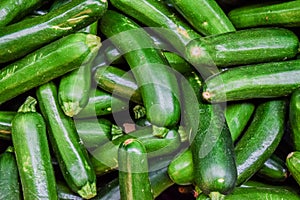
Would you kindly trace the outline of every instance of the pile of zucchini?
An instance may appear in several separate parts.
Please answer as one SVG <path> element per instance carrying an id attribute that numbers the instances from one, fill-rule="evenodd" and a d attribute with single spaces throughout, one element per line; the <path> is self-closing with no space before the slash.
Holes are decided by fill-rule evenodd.
<path id="1" fill-rule="evenodd" d="M 78 200 L 82 199 L 107 200 L 167 200 L 172 199 L 203 200 L 235 200 L 300 199 L 300 61 L 299 57 L 300 1 L 268 0 L 260 1 L 228 0 L 19 0 L 0 0 L 0 194 L 0 200 L 32 200 L 47 199 Z"/>

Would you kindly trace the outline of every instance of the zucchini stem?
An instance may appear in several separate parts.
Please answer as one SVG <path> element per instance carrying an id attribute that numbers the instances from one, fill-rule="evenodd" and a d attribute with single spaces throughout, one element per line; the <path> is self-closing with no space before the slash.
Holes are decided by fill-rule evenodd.
<path id="1" fill-rule="evenodd" d="M 36 106 L 37 102 L 36 99 L 30 96 L 28 96 L 25 101 L 20 107 L 18 110 L 18 112 L 36 112 Z"/>

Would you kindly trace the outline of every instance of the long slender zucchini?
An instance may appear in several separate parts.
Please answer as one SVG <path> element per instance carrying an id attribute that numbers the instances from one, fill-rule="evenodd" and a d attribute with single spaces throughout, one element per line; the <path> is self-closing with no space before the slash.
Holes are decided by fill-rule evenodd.
<path id="1" fill-rule="evenodd" d="M 223 71 L 216 75 L 206 80 L 206 84 L 202 94 L 205 99 L 212 102 L 233 101 L 245 99 L 262 98 L 270 98 L 290 95 L 295 89 L 299 88 L 300 84 L 300 60 L 292 60 L 290 61 L 274 62 L 252 65 L 250 65 L 233 68 Z"/>
<path id="2" fill-rule="evenodd" d="M 221 67 L 226 67 L 240 65 L 274 61 L 280 61 L 294 58 L 298 52 L 299 42 L 298 37 L 291 31 L 287 29 L 271 27 L 269 28 L 258 28 L 248 29 L 231 32 L 199 38 L 192 41 L 186 46 L 186 59 L 190 62 L 201 72 L 202 68 L 205 68 L 205 65 Z"/>
<path id="3" fill-rule="evenodd" d="M 263 5 L 265 4 L 256 4 L 249 6 L 245 6 L 234 9 L 229 12 L 228 15 L 229 18 L 236 28 L 240 29 L 245 28 L 264 26 L 288 27 L 297 27 L 300 25 L 300 21 L 299 17 L 300 13 L 300 1 L 289 1 L 287 2 L 282 2 L 270 4 Z"/>
<path id="4" fill-rule="evenodd" d="M 2 200 L 6 200 L 10 199 L 19 200 L 21 199 L 21 192 L 19 180 L 19 173 L 13 147 L 9 146 L 6 150 L 5 152 L 0 155 L 0 189 L 1 187 L 0 195 L 0 199 Z"/>
<path id="5" fill-rule="evenodd" d="M 34 98 L 29 96 L 24 103 L 19 109 L 12 122 L 12 139 L 16 157 L 16 159 L 20 177 L 24 199 L 51 199 L 56 200 L 57 196 L 56 185 L 53 167 L 52 166 L 51 159 L 46 130 L 46 124 L 41 114 L 37 113 L 35 106 L 37 102 Z"/>
<path id="6" fill-rule="evenodd" d="M 175 47 L 175 49 L 181 53 L 183 53 L 186 45 L 192 40 L 199 37 L 199 34 L 197 33 L 184 22 L 176 13 L 171 10 L 162 2 L 154 0 L 130 0 L 132 1 L 124 0 L 110 0 L 112 5 L 141 23 L 149 27 L 154 27 L 153 30 L 159 35 Z"/>
<path id="7" fill-rule="evenodd" d="M 65 36 L 75 32 L 85 27 L 100 18 L 105 12 L 108 6 L 106 0 L 92 0 L 88 1 L 82 0 L 74 0 L 47 14 L 39 17 L 31 18 L 9 26 L 2 30 L 0 34 L 0 48 L 3 49 L 0 53 L 0 63 L 4 63 L 10 61 L 15 60 L 41 47 L 46 44 L 58 39 L 63 36 Z M 77 51 L 77 48 L 73 49 Z"/>
<path id="8" fill-rule="evenodd" d="M 216 1 L 206 0 L 200 0 L 196 1 L 190 0 L 171 0 L 171 1 L 177 10 L 198 32 L 206 36 L 209 35 L 219 34 L 227 32 L 235 31 L 235 28 L 222 9 Z"/>
<path id="9" fill-rule="evenodd" d="M 291 130 L 291 140 L 293 147 L 294 150 L 296 151 L 300 151 L 300 126 L 299 122 L 300 118 L 300 89 L 296 89 L 291 95 L 290 97 L 289 106 L 289 123 Z"/>
<path id="10" fill-rule="evenodd" d="M 16 114 L 16 112 L 14 111 L 0 111 L 0 139 L 11 140 L 11 123 Z"/>
<path id="11" fill-rule="evenodd" d="M 8 65 L 0 70 L 0 104 L 1 104 L 31 89 L 49 81 L 81 66 L 90 57 L 92 53 L 98 50 L 100 45 L 99 37 L 93 35 L 80 33 L 71 34 L 45 46 L 19 60 Z M 16 45 L 20 47 L 24 45 Z M 1 38 L 0 41 L 4 41 Z"/>
<path id="12" fill-rule="evenodd" d="M 285 100 L 269 100 L 258 105 L 253 118 L 250 125 L 245 132 L 242 137 L 238 142 L 235 147 L 236 163 L 238 175 L 237 185 L 241 185 L 255 174 L 264 164 L 269 157 L 273 154 L 279 143 L 284 133 L 285 119 L 287 104 Z"/>
<path id="13" fill-rule="evenodd" d="M 96 177 L 88 156 L 86 149 L 81 142 L 72 119 L 64 114 L 59 105 L 57 97 L 57 90 L 56 85 L 52 82 L 48 82 L 38 88 L 36 94 L 38 98 L 39 106 L 47 124 L 47 127 L 52 148 L 56 157 L 65 180 L 70 188 L 84 198 L 89 199 L 96 195 Z"/>
<path id="14" fill-rule="evenodd" d="M 133 200 L 138 199 L 149 200 L 154 199 L 151 188 L 151 184 L 149 179 L 147 154 L 146 149 L 142 142 L 136 139 L 127 139 L 121 144 L 118 150 L 119 175 L 120 196 L 122 200 Z"/>
<path id="15" fill-rule="evenodd" d="M 123 54 L 131 69 L 138 86 L 140 90 L 144 106 L 146 110 L 146 116 L 151 123 L 159 127 L 171 127 L 177 124 L 180 118 L 180 113 L 179 92 L 178 85 L 175 74 L 171 71 L 165 58 L 160 50 L 156 49 L 149 35 L 136 23 L 127 17 L 114 11 L 107 11 L 101 19 L 100 28 L 103 34 L 110 38 L 113 43 Z"/>

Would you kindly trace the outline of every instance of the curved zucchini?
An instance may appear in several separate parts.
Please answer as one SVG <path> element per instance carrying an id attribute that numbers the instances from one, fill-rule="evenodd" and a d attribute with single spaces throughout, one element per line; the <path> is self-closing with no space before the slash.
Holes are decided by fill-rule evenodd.
<path id="1" fill-rule="evenodd" d="M 0 189 L 1 187 L 0 198 L 1 200 L 5 200 L 9 199 L 20 200 L 21 198 L 21 192 L 19 180 L 19 173 L 13 147 L 9 146 L 6 150 L 5 152 L 0 155 Z"/>
<path id="2" fill-rule="evenodd" d="M 296 151 L 300 151 L 300 126 L 299 122 L 300 118 L 300 89 L 296 89 L 291 95 L 290 97 L 289 106 L 289 122 L 291 130 L 290 136 L 291 134 L 291 140 L 293 147 L 294 150 Z"/>
<path id="3" fill-rule="evenodd" d="M 229 19 L 234 25 L 238 29 L 254 27 L 263 26 L 289 27 L 297 27 L 300 25 L 300 21 L 299 17 L 300 13 L 300 1 L 289 1 L 287 2 L 282 2 L 270 4 L 263 5 L 265 4 L 256 4 L 249 6 L 245 6 L 241 7 L 231 10 L 228 14 Z"/>
<path id="4" fill-rule="evenodd" d="M 45 15 L 21 21 L 21 22 L 11 25 L 2 30 L 0 34 L 0 48 L 4 50 L 0 52 L 0 63 L 3 63 L 15 60 L 22 57 L 35 50 L 64 36 L 66 36 L 79 30 L 94 22 L 104 14 L 108 5 L 106 0 L 91 0 L 87 1 L 83 0 L 75 0 L 62 6 Z M 77 51 L 77 48 L 73 49 Z"/>
<path id="5" fill-rule="evenodd" d="M 90 57 L 93 52 L 98 51 L 100 44 L 99 37 L 93 35 L 80 33 L 71 34 L 45 46 L 19 60 L 8 65 L 0 70 L 0 104 L 1 104 L 31 89 L 49 81 L 79 67 Z M 1 38 L 0 41 L 4 41 Z M 22 44 L 17 46 L 23 46 Z"/>
<path id="6" fill-rule="evenodd" d="M 147 154 L 146 149 L 142 142 L 136 139 L 127 139 L 121 144 L 118 150 L 119 175 L 119 179 L 120 195 L 122 200 L 129 200 L 138 199 L 149 200 L 154 199 L 151 188 L 151 184 L 149 179 Z"/>
<path id="7" fill-rule="evenodd" d="M 74 122 L 72 119 L 64 114 L 59 105 L 57 97 L 57 90 L 56 86 L 53 82 L 49 82 L 43 85 L 38 88 L 36 94 L 38 98 L 39 106 L 47 124 L 47 129 L 48 127 L 50 141 L 55 155 L 58 161 L 60 169 L 68 185 L 71 189 L 82 197 L 88 199 L 96 195 L 96 178 L 95 173 L 91 165 L 86 149 L 83 145 L 76 130 Z"/>
<path id="8" fill-rule="evenodd" d="M 161 127 L 171 127 L 177 124 L 180 118 L 180 113 L 179 92 L 178 85 L 175 74 L 171 71 L 165 58 L 160 50 L 156 49 L 149 35 L 136 23 L 125 16 L 114 11 L 110 10 L 101 18 L 100 28 L 103 34 L 110 38 L 113 43 L 123 54 L 130 67 L 139 87 L 146 112 L 147 119 L 154 125 Z M 137 58 L 144 58 L 142 59 L 135 59 Z"/>
<path id="9" fill-rule="evenodd" d="M 11 140 L 11 123 L 16 114 L 16 112 L 14 111 L 0 111 L 0 139 Z"/>
<path id="10" fill-rule="evenodd" d="M 12 140 L 14 148 L 21 182 L 24 199 L 51 199 L 56 200 L 57 198 L 56 184 L 55 180 L 54 171 L 52 165 L 46 130 L 46 125 L 42 115 L 36 112 L 35 107 L 37 102 L 34 98 L 29 96 L 24 103 L 19 109 L 12 122 Z"/>
<path id="11" fill-rule="evenodd" d="M 274 62 L 252 65 L 250 65 L 233 68 L 223 71 L 216 75 L 206 80 L 206 84 L 202 94 L 204 99 L 211 102 L 216 102 L 233 101 L 257 98 L 271 98 L 285 96 L 289 95 L 300 86 L 300 60 L 292 60 L 290 61 Z"/>
<path id="12" fill-rule="evenodd" d="M 216 1 L 206 0 L 200 0 L 196 1 L 190 0 L 171 0 L 171 1 L 176 9 L 195 29 L 200 33 L 206 36 L 209 35 L 219 34 L 227 32 L 235 31 L 235 28 L 222 9 Z"/>
<path id="13" fill-rule="evenodd" d="M 255 174 L 264 164 L 267 160 L 274 152 L 282 138 L 284 131 L 285 121 L 285 117 L 287 106 L 286 100 L 269 100 L 258 105 L 253 118 L 250 125 L 245 132 L 242 137 L 238 142 L 235 147 L 236 163 L 238 175 L 237 185 L 241 185 Z"/>

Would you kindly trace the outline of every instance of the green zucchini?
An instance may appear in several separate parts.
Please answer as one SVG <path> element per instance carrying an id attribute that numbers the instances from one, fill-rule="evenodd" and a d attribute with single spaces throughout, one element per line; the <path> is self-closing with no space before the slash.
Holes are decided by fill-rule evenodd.
<path id="1" fill-rule="evenodd" d="M 92 89 L 90 92 L 89 101 L 87 105 L 75 116 L 74 117 L 75 119 L 86 118 L 107 115 L 116 112 L 127 110 L 129 106 L 128 102 L 124 99 L 116 97 L 111 94 L 100 89 Z"/>
<path id="2" fill-rule="evenodd" d="M 88 156 L 86 149 L 81 142 L 73 120 L 64 114 L 59 105 L 57 97 L 57 90 L 56 86 L 53 82 L 49 82 L 37 88 L 36 93 L 41 111 L 44 117 L 46 122 L 50 140 L 53 151 L 57 159 L 64 178 L 70 188 L 84 198 L 89 199 L 96 195 L 96 177 Z"/>
<path id="3" fill-rule="evenodd" d="M 291 31 L 287 29 L 271 27 L 269 28 L 255 28 L 242 30 L 215 35 L 208 36 L 196 39 L 190 42 L 186 47 L 186 59 L 201 72 L 206 65 L 210 66 L 225 67 L 266 62 L 287 60 L 295 57 L 298 52 L 299 44 L 298 37 Z"/>
<path id="4" fill-rule="evenodd" d="M 300 89 L 296 89 L 291 95 L 290 97 L 289 106 L 289 123 L 291 130 L 291 134 L 290 132 L 291 137 L 291 141 L 293 146 L 293 148 L 295 151 L 299 151 L 300 149 L 300 128 L 299 124 L 300 116 Z"/>
<path id="5" fill-rule="evenodd" d="M 120 10 L 124 13 L 130 16 L 134 19 L 147 26 L 148 27 L 152 27 L 151 29 L 171 44 L 172 44 L 175 49 L 181 53 L 184 52 L 185 46 L 187 44 L 192 40 L 199 37 L 200 35 L 187 25 L 184 20 L 167 6 L 163 2 L 155 0 L 130 0 L 132 1 L 124 0 L 110 0 L 111 4 L 116 8 Z"/>
<path id="6" fill-rule="evenodd" d="M 255 109 L 255 107 L 254 103 L 250 102 L 232 102 L 228 104 L 227 103 L 225 110 L 225 118 L 229 128 L 231 135 L 233 141 L 235 142 L 239 137 L 248 123 Z"/>
<path id="7" fill-rule="evenodd" d="M 118 150 L 119 175 L 119 180 L 120 196 L 122 200 L 131 200 L 138 199 L 149 200 L 154 199 L 151 188 L 151 184 L 149 179 L 147 154 L 146 149 L 142 142 L 136 139 L 127 139 L 121 144 Z"/>
<path id="8" fill-rule="evenodd" d="M 66 36 L 79 30 L 94 22 L 104 14 L 108 6 L 106 0 L 92 0 L 88 1 L 82 0 L 75 0 L 62 6 L 58 9 L 52 11 L 45 15 L 21 21 L 21 22 L 11 25 L 2 30 L 0 34 L 0 47 L 5 50 L 0 52 L 0 63 L 4 63 L 15 60 L 22 57 L 35 50 L 64 36 Z M 77 51 L 77 48 L 73 49 Z M 66 56 L 66 53 L 62 54 Z"/>
<path id="9" fill-rule="evenodd" d="M 137 82 L 146 112 L 147 119 L 154 125 L 160 127 L 171 127 L 177 124 L 180 118 L 180 114 L 179 91 L 176 77 L 173 71 L 171 71 L 165 58 L 160 50 L 156 49 L 150 37 L 140 26 L 130 19 L 125 16 L 114 11 L 111 10 L 106 12 L 104 16 L 101 19 L 100 28 L 103 34 L 110 38 L 113 43 L 124 55 L 124 57 L 128 63 Z M 135 59 L 137 58 L 144 58 L 142 59 Z"/>
<path id="10" fill-rule="evenodd" d="M 106 67 L 101 67 L 97 69 L 95 73 L 94 78 L 100 88 L 115 95 L 117 95 L 124 98 L 129 99 L 137 103 L 143 103 L 140 91 L 138 90 L 138 86 L 131 72 L 127 72 L 123 70 L 116 67 L 110 66 L 104 66 Z"/>
<path id="11" fill-rule="evenodd" d="M 93 167 L 95 171 L 98 176 L 105 174 L 111 171 L 116 169 L 118 166 L 117 158 L 118 159 L 117 153 L 119 145 L 127 139 L 136 138 L 143 142 L 146 148 L 148 157 L 151 158 L 157 157 L 170 154 L 174 152 L 179 148 L 180 144 L 180 137 L 177 131 L 173 130 L 168 131 L 168 132 L 164 138 L 160 138 L 153 136 L 153 132 L 152 127 L 144 127 L 130 133 L 117 138 L 100 146 L 91 152 L 91 160 Z"/>
<path id="12" fill-rule="evenodd" d="M 194 0 L 171 0 L 171 1 L 176 9 L 195 29 L 200 33 L 206 36 L 209 35 L 220 34 L 222 33 L 235 31 L 235 28 L 222 9 L 216 1 L 204 0 L 192 1 Z"/>
<path id="13" fill-rule="evenodd" d="M 11 123 L 16 114 L 16 112 L 14 111 L 0 111 L 0 139 L 11 140 Z"/>
<path id="14" fill-rule="evenodd" d="M 286 165 L 289 171 L 296 182 L 300 185 L 300 173 L 299 169 L 300 157 L 300 152 L 298 151 L 294 151 L 290 153 L 289 153 L 286 158 Z"/>
<path id="15" fill-rule="evenodd" d="M 271 98 L 285 96 L 289 95 L 300 86 L 300 60 L 292 60 L 290 61 L 274 62 L 243 66 L 229 69 L 221 72 L 218 74 L 207 79 L 202 94 L 203 98 L 211 102 L 216 102 L 233 101 L 257 98 Z"/>
<path id="16" fill-rule="evenodd" d="M 284 161 L 280 158 L 274 154 L 273 153 L 269 159 L 264 163 L 262 168 L 260 168 L 256 175 L 264 180 L 269 181 L 273 183 L 278 182 L 283 182 L 288 179 L 289 174 L 288 170 Z"/>
<path id="17" fill-rule="evenodd" d="M 1 187 L 0 198 L 2 200 L 6 200 L 10 199 L 19 200 L 21 199 L 21 192 L 19 180 L 19 175 L 18 168 L 15 156 L 13 147 L 9 146 L 4 153 L 0 154 L 0 189 Z"/>
<path id="18" fill-rule="evenodd" d="M 283 135 L 284 131 L 285 123 L 285 117 L 287 106 L 286 100 L 268 100 L 270 101 L 263 102 L 258 105 L 251 123 L 245 132 L 242 137 L 238 142 L 235 147 L 236 163 L 238 175 L 237 185 L 241 185 L 255 174 L 264 164 L 267 160 L 272 155 L 279 144 Z"/>
<path id="19" fill-rule="evenodd" d="M 235 27 L 239 29 L 246 28 L 264 26 L 289 27 L 299 27 L 300 23 L 299 15 L 300 15 L 300 1 L 293 1 L 283 2 L 285 1 L 277 3 L 271 4 L 270 3 L 265 5 L 263 4 L 256 4 L 249 6 L 245 6 L 241 7 L 231 10 L 228 14 L 229 19 L 233 23 Z"/>
<path id="20" fill-rule="evenodd" d="M 15 152 L 17 164 L 21 182 L 24 199 L 50 199 L 57 200 L 57 194 L 56 185 L 53 167 L 52 165 L 46 130 L 46 124 L 41 114 L 37 113 L 35 108 L 37 101 L 33 97 L 29 96 L 24 103 L 19 109 L 12 122 L 12 140 Z"/>
<path id="21" fill-rule="evenodd" d="M 11 0 L 2 0 L 0 3 L 0 26 L 2 27 L 21 19 L 26 15 L 30 13 L 41 6 L 42 6 L 43 2 L 42 0 L 23 0 L 19 1 Z"/>
<path id="22" fill-rule="evenodd" d="M 45 46 L 19 60 L 8 65 L 0 70 L 0 104 L 1 104 L 25 92 L 62 75 L 81 66 L 89 58 L 93 52 L 98 51 L 100 44 L 99 37 L 93 35 L 80 33 L 71 34 Z M 4 41 L 1 38 L 0 41 Z"/>

